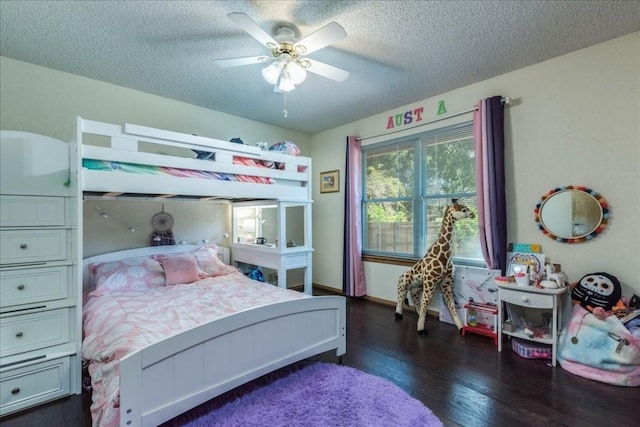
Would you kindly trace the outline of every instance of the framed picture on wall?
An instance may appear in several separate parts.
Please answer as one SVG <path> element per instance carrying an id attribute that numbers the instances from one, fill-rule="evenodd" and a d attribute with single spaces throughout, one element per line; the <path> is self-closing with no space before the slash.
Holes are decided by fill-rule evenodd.
<path id="1" fill-rule="evenodd" d="M 321 172 L 320 177 L 320 192 L 324 193 L 339 192 L 339 173 L 338 169 L 333 171 Z"/>

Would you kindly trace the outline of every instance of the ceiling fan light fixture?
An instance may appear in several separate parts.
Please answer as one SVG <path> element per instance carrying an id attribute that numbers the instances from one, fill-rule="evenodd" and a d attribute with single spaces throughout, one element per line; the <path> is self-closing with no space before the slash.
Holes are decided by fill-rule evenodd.
<path id="1" fill-rule="evenodd" d="M 277 86 L 278 91 L 287 92 L 291 91 L 295 89 L 295 85 L 291 78 L 290 74 L 285 70 L 285 71 L 281 73 L 278 85 Z"/>
<path id="2" fill-rule="evenodd" d="M 287 74 L 288 73 L 294 85 L 298 85 L 302 83 L 306 79 L 307 73 L 297 62 L 293 61 L 288 64 L 284 70 Z"/>
<path id="3" fill-rule="evenodd" d="M 262 70 L 262 74 L 264 79 L 269 83 L 275 85 L 277 82 L 283 69 L 283 64 L 280 60 L 276 60 Z"/>
<path id="4" fill-rule="evenodd" d="M 346 31 L 337 22 L 331 22 L 305 37 L 296 41 L 296 32 L 293 27 L 285 25 L 277 29 L 277 34 L 273 37 L 262 29 L 257 23 L 244 13 L 234 12 L 227 15 L 232 21 L 264 46 L 271 51 L 271 56 L 256 56 L 215 60 L 216 65 L 224 68 L 270 62 L 262 71 L 262 75 L 268 83 L 273 85 L 275 92 L 285 92 L 293 90 L 306 79 L 306 71 L 337 81 L 344 81 L 349 75 L 348 71 L 317 61 L 306 60 L 305 56 L 347 37 Z"/>
<path id="5" fill-rule="evenodd" d="M 287 52 L 283 52 L 279 54 L 274 62 L 262 70 L 263 78 L 270 84 L 274 84 L 274 91 L 279 92 L 287 92 L 295 89 L 295 85 L 302 83 L 306 77 L 306 72 L 303 67 L 298 64 L 296 60 Z"/>

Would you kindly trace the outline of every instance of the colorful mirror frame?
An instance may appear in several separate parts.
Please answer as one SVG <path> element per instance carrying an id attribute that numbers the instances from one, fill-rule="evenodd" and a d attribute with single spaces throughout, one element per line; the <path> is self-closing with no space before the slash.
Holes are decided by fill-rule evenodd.
<path id="1" fill-rule="evenodd" d="M 610 214 L 608 203 L 600 194 L 589 188 L 582 186 L 570 186 L 557 187 L 546 193 L 536 205 L 534 211 L 536 224 L 541 231 L 550 238 L 562 243 L 578 243 L 593 239 L 606 228 Z M 597 223 L 587 232 L 574 236 L 564 236 L 556 231 L 552 231 L 545 224 L 542 218 L 542 214 L 544 206 L 552 197 L 568 191 L 575 192 L 584 192 L 596 201 L 601 211 Z"/>

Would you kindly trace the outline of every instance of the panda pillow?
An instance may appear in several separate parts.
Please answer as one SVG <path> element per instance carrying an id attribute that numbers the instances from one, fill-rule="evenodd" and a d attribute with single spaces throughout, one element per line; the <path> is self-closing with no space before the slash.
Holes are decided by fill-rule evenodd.
<path id="1" fill-rule="evenodd" d="M 602 272 L 588 274 L 581 278 L 574 286 L 572 290 L 571 296 L 574 303 L 579 304 L 584 308 L 590 311 L 597 307 L 601 307 L 606 311 L 610 311 L 620 301 L 622 292 L 620 283 L 616 277 L 610 274 Z"/>

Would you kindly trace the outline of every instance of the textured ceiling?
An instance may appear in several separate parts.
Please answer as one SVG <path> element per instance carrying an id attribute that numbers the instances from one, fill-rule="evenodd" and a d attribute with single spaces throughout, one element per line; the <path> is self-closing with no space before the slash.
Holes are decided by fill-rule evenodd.
<path id="1" fill-rule="evenodd" d="M 640 1 L 96 1 L 0 1 L 0 55 L 235 115 L 311 134 L 405 105 L 589 46 L 640 30 Z M 266 54 L 266 48 L 241 30 L 225 16 L 231 12 L 244 12 L 271 34 L 284 23 L 295 27 L 299 39 L 334 20 L 347 31 L 347 38 L 311 54 L 312 58 L 350 71 L 350 77 L 341 84 L 310 73 L 305 82 L 286 96 L 288 118 L 283 115 L 284 98 L 262 79 L 260 64 L 222 70 L 212 63 L 215 59 Z"/>

